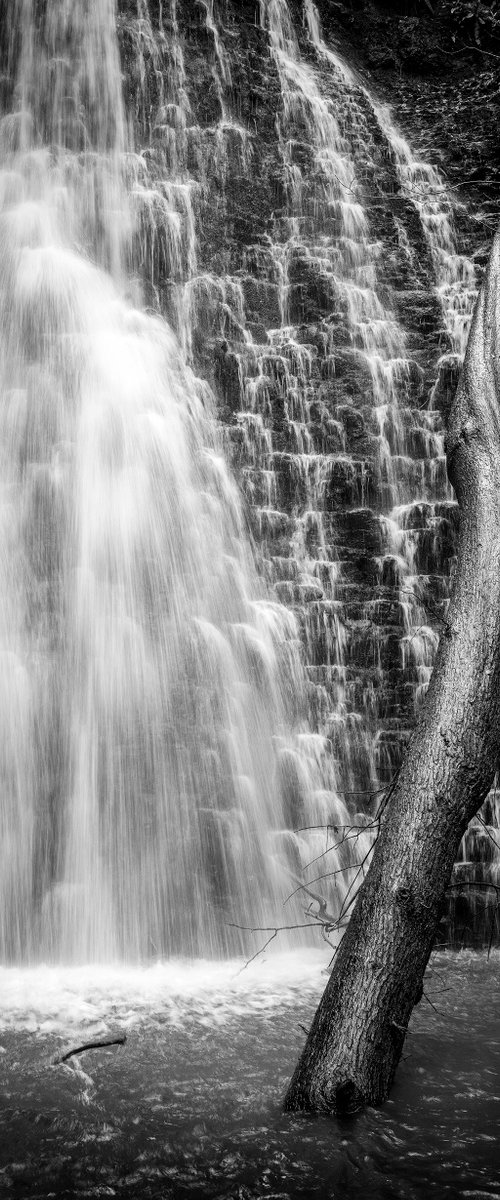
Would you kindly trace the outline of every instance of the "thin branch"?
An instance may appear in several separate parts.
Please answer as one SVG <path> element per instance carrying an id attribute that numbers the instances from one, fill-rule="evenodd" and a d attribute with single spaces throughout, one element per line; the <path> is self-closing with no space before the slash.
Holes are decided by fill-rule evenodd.
<path id="1" fill-rule="evenodd" d="M 258 932 L 266 932 L 264 933 L 275 931 L 280 932 L 305 928 L 311 928 L 315 922 L 311 921 L 303 923 L 298 923 L 285 926 L 270 926 L 266 927 L 246 926 L 230 922 L 226 922 L 226 926 L 230 928 L 235 928 L 242 931 L 257 933 Z"/>
<path id="2" fill-rule="evenodd" d="M 355 900 L 357 893 L 353 893 L 353 889 L 357 880 L 364 869 L 366 863 L 373 850 L 374 846 L 373 844 L 367 852 L 359 866 L 356 876 L 352 881 L 342 904 L 339 916 L 339 922 L 345 916 L 351 907 Z"/>
<path id="3" fill-rule="evenodd" d="M 500 844 L 493 836 L 489 827 L 479 813 L 477 813 L 476 816 L 480 823 L 482 825 L 490 839 L 496 848 L 500 850 Z"/>
<path id="4" fill-rule="evenodd" d="M 324 931 L 329 931 L 337 927 L 337 923 L 332 927 L 324 921 L 316 914 L 311 914 L 311 919 L 304 923 L 298 923 L 286 926 L 257 927 L 253 926 L 245 926 L 230 922 L 225 923 L 228 927 L 252 933 L 265 932 L 271 935 L 266 941 L 243 965 L 235 975 L 235 979 L 261 954 L 280 932 L 290 930 L 320 928 Z"/>
<path id="5" fill-rule="evenodd" d="M 465 881 L 450 882 L 447 890 L 452 889 L 459 889 L 476 888 L 489 889 L 495 891 L 496 893 L 500 893 L 500 885 L 497 885 L 491 882 L 479 881 L 473 881 L 463 880 Z"/>
<path id="6" fill-rule="evenodd" d="M 296 833 L 307 831 L 326 830 L 331 830 L 335 833 L 342 830 L 358 830 L 362 831 L 370 828 L 373 822 L 369 822 L 366 824 L 359 824 L 354 822 L 349 824 L 328 823 L 317 824 L 294 828 L 293 832 Z M 375 792 L 345 793 L 343 794 L 349 794 L 375 796 L 383 794 L 386 790 L 386 787 Z"/>
<path id="7" fill-rule="evenodd" d="M 414 591 L 410 588 L 401 587 L 397 589 L 399 594 L 409 595 L 415 600 L 416 604 L 427 610 L 435 617 L 436 621 L 444 625 L 449 631 L 451 627 L 446 617 L 441 614 L 438 609 L 437 603 L 429 597 L 420 597 L 416 596 Z M 397 603 L 397 598 L 387 602 Z M 381 597 L 382 601 L 385 598 Z"/>
<path id="8" fill-rule="evenodd" d="M 440 1013 L 438 1009 L 434 1004 L 427 993 L 426 994 L 425 989 L 422 994 L 423 997 L 431 1007 L 438 1016 L 442 1017 L 444 1014 Z"/>
<path id="9" fill-rule="evenodd" d="M 347 832 L 338 842 L 334 842 L 318 855 L 314 858 L 303 864 L 302 870 L 306 870 L 319 861 L 328 854 L 335 850 L 337 850 L 350 841 L 357 841 L 361 834 L 372 827 L 368 825 L 357 827 L 355 832 Z M 342 873 L 344 870 L 351 869 L 351 866 L 339 868 L 338 872 L 333 872 L 333 874 Z"/>
<path id="10" fill-rule="evenodd" d="M 115 1045 L 123 1045 L 126 1041 L 126 1034 L 122 1034 L 117 1036 L 104 1039 L 83 1044 L 68 1051 L 62 1056 L 54 1061 L 54 1065 L 62 1064 L 66 1062 L 72 1057 L 80 1054 L 89 1050 L 97 1049 Z"/>
<path id="11" fill-rule="evenodd" d="M 279 930 L 277 927 L 264 944 L 264 945 L 257 950 L 243 965 L 236 974 L 235 978 L 237 978 L 259 955 L 265 951 L 265 950 L 278 934 Z"/>
<path id="12" fill-rule="evenodd" d="M 476 53 L 480 53 L 482 54 L 500 61 L 500 55 L 482 48 L 481 46 L 463 43 L 462 47 L 454 51 L 449 51 L 440 45 L 438 49 L 448 56 L 453 57 L 461 54 L 465 50 L 471 50 Z"/>
<path id="13" fill-rule="evenodd" d="M 494 932 L 494 926 L 495 910 L 493 910 L 491 914 L 489 939 L 488 943 L 487 960 L 489 960 L 491 952 Z"/>

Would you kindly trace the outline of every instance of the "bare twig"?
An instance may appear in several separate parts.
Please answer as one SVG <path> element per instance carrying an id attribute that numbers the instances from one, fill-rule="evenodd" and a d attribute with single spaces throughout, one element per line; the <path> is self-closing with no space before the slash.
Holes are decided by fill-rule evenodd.
<path id="1" fill-rule="evenodd" d="M 498 894 L 500 891 L 500 885 L 497 885 L 491 882 L 482 881 L 462 880 L 464 881 L 451 882 L 448 886 L 448 890 L 453 889 L 457 889 L 461 890 L 469 888 L 477 888 L 489 890 L 492 890 Z"/>
<path id="2" fill-rule="evenodd" d="M 313 883 L 321 881 L 325 879 L 333 878 L 348 871 L 357 870 L 359 864 L 353 864 L 350 866 L 339 868 L 313 878 L 310 882 Z M 284 906 L 301 891 L 304 891 L 319 903 L 319 898 L 316 894 L 312 892 L 306 883 L 297 882 L 297 886 L 286 898 L 283 902 Z M 330 849 L 336 848 L 332 846 Z"/>
<path id="3" fill-rule="evenodd" d="M 440 51 L 450 57 L 455 57 L 461 54 L 465 50 L 471 50 L 476 53 L 480 53 L 482 54 L 500 61 L 500 55 L 494 53 L 485 49 L 480 46 L 463 43 L 461 47 L 453 51 L 446 50 L 443 46 L 439 46 Z"/>
<path id="4" fill-rule="evenodd" d="M 318 904 L 318 912 L 312 915 L 324 924 L 332 928 L 336 926 L 337 918 L 328 913 L 326 900 L 323 897 L 316 893 L 306 884 L 296 880 L 296 877 L 292 876 L 298 884 L 296 890 L 284 902 L 285 905 L 291 897 L 301 890 L 305 892 L 310 897 L 312 901 Z M 340 872 L 336 871 L 331 874 L 337 874 Z"/>
<path id="5" fill-rule="evenodd" d="M 278 934 L 279 930 L 277 927 L 267 940 L 244 964 L 239 970 L 236 974 L 236 978 L 262 953 L 263 953 L 268 946 L 274 939 Z"/>
<path id="6" fill-rule="evenodd" d="M 54 1065 L 59 1065 L 65 1063 L 72 1057 L 80 1054 L 89 1050 L 97 1049 L 115 1045 L 123 1045 L 126 1041 L 126 1034 L 121 1034 L 116 1036 L 107 1038 L 101 1040 L 85 1043 L 68 1051 L 62 1056 L 54 1061 Z"/>
<path id="7" fill-rule="evenodd" d="M 335 850 L 339 849 L 344 845 L 349 842 L 358 840 L 361 834 L 375 827 L 375 823 L 371 823 L 363 826 L 351 827 L 344 827 L 348 830 L 355 830 L 355 832 L 346 832 L 338 842 L 333 842 L 328 846 L 318 855 L 304 864 L 302 869 L 305 870 L 319 861 L 328 854 Z M 332 874 L 341 874 L 345 870 L 351 869 L 351 866 L 339 868 L 336 872 L 332 872 Z"/>
<path id="8" fill-rule="evenodd" d="M 362 873 L 366 863 L 373 850 L 373 844 L 367 852 L 359 865 L 357 872 L 348 889 L 341 908 L 339 916 L 339 922 L 344 918 L 354 902 L 357 894 L 353 889 L 359 877 Z"/>
<path id="9" fill-rule="evenodd" d="M 315 914 L 311 914 L 311 918 L 307 922 L 284 926 L 259 927 L 251 926 L 245 926 L 230 922 L 226 923 L 228 927 L 237 929 L 242 931 L 254 933 L 265 932 L 271 935 L 265 942 L 243 965 L 236 974 L 235 979 L 261 954 L 280 932 L 291 930 L 296 930 L 305 928 L 310 929 L 315 927 L 323 930 L 330 927 Z"/>
<path id="10" fill-rule="evenodd" d="M 442 1017 L 443 1015 L 438 1009 L 432 1001 L 429 996 L 424 989 L 422 996 L 438 1016 Z"/>
<path id="11" fill-rule="evenodd" d="M 262 927 L 250 926 L 246 926 L 230 922 L 226 923 L 227 927 L 234 928 L 242 931 L 255 933 L 262 932 L 271 932 L 273 931 L 280 932 L 305 928 L 310 928 L 314 922 L 308 921 L 309 922 L 290 924 L 292 925 Z"/>
<path id="12" fill-rule="evenodd" d="M 488 836 L 496 848 L 500 850 L 500 844 L 493 836 L 489 827 L 479 813 L 475 815 L 485 830 Z"/>

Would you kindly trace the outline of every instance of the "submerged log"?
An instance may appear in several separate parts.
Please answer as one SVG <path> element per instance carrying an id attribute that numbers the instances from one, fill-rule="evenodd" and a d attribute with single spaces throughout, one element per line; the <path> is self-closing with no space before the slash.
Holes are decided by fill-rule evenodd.
<path id="1" fill-rule="evenodd" d="M 104 1048 L 116 1045 L 124 1045 L 127 1039 L 124 1033 L 85 1043 L 71 1049 L 55 1060 L 54 1065 L 58 1065 L 66 1063 L 69 1059 L 84 1052 L 91 1050 Z"/>
<path id="2" fill-rule="evenodd" d="M 492 786 L 500 741 L 500 239 L 497 234 L 474 315 L 465 361 L 449 420 L 446 441 L 448 472 L 461 508 L 458 559 L 451 601 L 424 707 L 384 814 L 369 870 L 358 894 L 353 913 L 285 1100 L 285 1109 L 344 1114 L 387 1099 L 401 1053 L 411 1012 L 420 995 L 424 973 L 435 938 L 445 892 L 463 833 Z"/>

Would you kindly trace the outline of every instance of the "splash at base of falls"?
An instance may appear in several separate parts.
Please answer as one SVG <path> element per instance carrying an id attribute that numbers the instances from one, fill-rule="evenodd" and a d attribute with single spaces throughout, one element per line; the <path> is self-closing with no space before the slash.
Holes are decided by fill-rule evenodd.
<path id="1" fill-rule="evenodd" d="M 87 1039 L 117 1026 L 123 1031 L 130 1030 L 147 1020 L 185 1030 L 194 1021 L 207 1029 L 218 1027 L 238 1016 L 263 1015 L 277 1007 L 283 1009 L 294 1006 L 307 995 L 316 996 L 324 986 L 329 958 L 324 948 L 302 947 L 299 952 L 278 952 L 266 960 L 261 958 L 247 965 L 244 959 L 229 959 L 223 962 L 175 959 L 140 968 L 118 966 L 64 967 L 0 968 L 0 1035 L 10 1031 L 24 1031 L 43 1035 L 56 1034 L 70 1039 L 84 1034 Z"/>

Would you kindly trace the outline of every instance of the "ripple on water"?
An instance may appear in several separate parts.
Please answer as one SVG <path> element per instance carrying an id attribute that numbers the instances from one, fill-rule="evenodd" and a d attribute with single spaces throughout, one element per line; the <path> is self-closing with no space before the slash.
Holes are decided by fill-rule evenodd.
<path id="1" fill-rule="evenodd" d="M 434 957 L 426 982 L 426 999 L 417 1007 L 390 1102 L 341 1125 L 322 1119 L 287 1117 L 280 1111 L 283 1094 L 325 980 L 326 954 L 301 951 L 256 963 L 239 975 L 240 963 L 170 963 L 144 969 L 37 968 L 32 971 L 2 971 L 0 982 L 3 1053 L 0 1057 L 4 1101 L 0 1116 L 0 1193 L 14 1199 L 112 1195 L 169 1200 L 253 1200 L 259 1197 L 343 1200 L 381 1200 L 474 1197 L 500 1198 L 500 1152 L 498 1143 L 500 1052 L 495 1001 L 500 981 L 500 957 L 465 954 Z M 127 1044 L 88 1052 L 60 1067 L 52 1064 L 68 1046 L 89 1040 L 89 1029 L 127 1028 Z"/>

